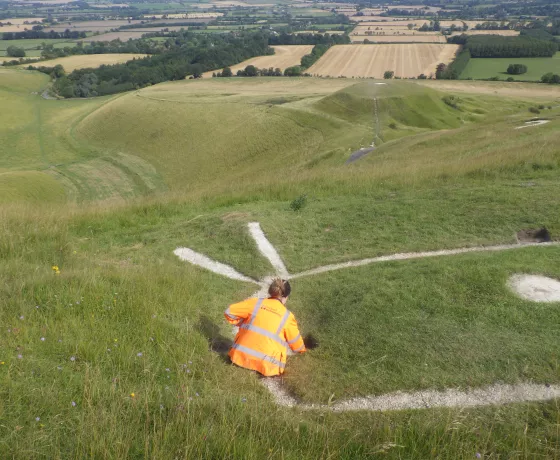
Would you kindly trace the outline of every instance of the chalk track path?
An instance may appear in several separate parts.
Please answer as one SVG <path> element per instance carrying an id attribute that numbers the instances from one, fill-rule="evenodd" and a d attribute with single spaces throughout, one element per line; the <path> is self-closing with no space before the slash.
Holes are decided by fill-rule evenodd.
<path id="1" fill-rule="evenodd" d="M 535 401 L 544 401 L 560 397 L 560 385 L 537 384 L 525 382 L 513 385 L 497 384 L 481 388 L 462 389 L 427 390 L 412 392 L 396 392 L 383 395 L 352 398 L 327 405 L 302 403 L 292 396 L 283 386 L 280 378 L 262 378 L 261 382 L 272 394 L 277 404 L 286 407 L 296 407 L 306 410 L 330 410 L 337 412 L 365 410 L 372 411 L 379 411 L 449 407 L 469 407 Z M 454 255 L 476 252 L 491 251 L 502 251 L 534 246 L 558 246 L 560 242 L 513 244 L 410 253 L 402 253 L 324 266 L 296 274 L 290 275 L 278 252 L 266 237 L 258 222 L 248 223 L 250 234 L 254 239 L 261 254 L 269 260 L 277 275 L 287 279 L 299 278 L 341 269 L 383 262 Z M 265 296 L 270 276 L 258 281 L 243 275 L 230 266 L 213 260 L 188 248 L 177 248 L 174 252 L 180 259 L 235 280 L 249 282 L 259 285 L 260 289 L 254 295 Z"/>

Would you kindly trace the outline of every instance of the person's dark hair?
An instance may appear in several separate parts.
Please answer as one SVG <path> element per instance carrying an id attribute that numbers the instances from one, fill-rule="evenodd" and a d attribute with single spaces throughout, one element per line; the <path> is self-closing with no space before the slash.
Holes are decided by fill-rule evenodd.
<path id="1" fill-rule="evenodd" d="M 268 292 L 270 296 L 275 298 L 288 297 L 291 292 L 291 287 L 289 281 L 278 278 L 274 279 L 269 287 Z"/>

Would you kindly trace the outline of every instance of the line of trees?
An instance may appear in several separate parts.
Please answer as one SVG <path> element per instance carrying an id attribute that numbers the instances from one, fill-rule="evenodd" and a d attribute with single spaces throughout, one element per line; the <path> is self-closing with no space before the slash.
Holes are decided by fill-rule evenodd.
<path id="1" fill-rule="evenodd" d="M 510 37 L 491 35 L 470 36 L 463 34 L 458 36 L 450 37 L 448 43 L 464 45 L 464 48 L 469 51 L 473 58 L 532 57 L 552 57 L 558 50 L 558 44 L 554 42 L 542 40 L 526 36 Z"/>
<path id="2" fill-rule="evenodd" d="M 52 30 L 47 32 L 40 30 L 30 30 L 19 32 L 4 32 L 2 36 L 3 41 L 4 40 L 37 39 L 75 39 L 86 38 L 86 32 L 71 31 L 67 29 L 63 32 L 56 32 Z"/>
<path id="3" fill-rule="evenodd" d="M 104 66 L 94 69 L 80 69 L 55 80 L 53 87 L 56 92 L 63 97 L 89 97 L 120 92 L 143 87 L 165 81 L 184 79 L 188 74 L 198 78 L 203 72 L 232 65 L 255 56 L 273 54 L 273 49 L 268 46 L 268 37 L 260 32 L 246 32 L 235 36 L 231 34 L 209 36 L 185 32 L 181 45 L 167 52 L 141 59 L 136 59 L 123 64 Z"/>

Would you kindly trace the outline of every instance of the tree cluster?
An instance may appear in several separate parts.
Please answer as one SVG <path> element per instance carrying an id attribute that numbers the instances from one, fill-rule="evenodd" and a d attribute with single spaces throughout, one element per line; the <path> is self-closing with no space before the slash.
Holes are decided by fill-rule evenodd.
<path id="1" fill-rule="evenodd" d="M 465 34 L 448 38 L 449 43 L 464 45 L 465 49 L 468 50 L 473 58 L 500 58 L 523 57 L 552 57 L 558 50 L 558 44 L 554 42 L 541 40 L 527 36 L 511 37 L 492 35 L 469 36 Z"/>
<path id="2" fill-rule="evenodd" d="M 273 54 L 273 50 L 268 45 L 267 36 L 260 33 L 248 32 L 238 35 L 203 35 L 186 32 L 182 44 L 166 52 L 142 59 L 133 60 L 126 63 L 108 66 L 102 66 L 97 69 L 79 69 L 55 81 L 54 88 L 62 97 L 88 97 L 119 92 L 143 87 L 165 81 L 184 79 L 187 75 L 199 76 L 204 72 L 212 69 L 225 67 L 259 55 Z"/>
<path id="3" fill-rule="evenodd" d="M 542 83 L 553 84 L 560 84 L 560 75 L 559 75 L 551 72 L 546 74 L 541 77 L 541 81 Z"/>
<path id="4" fill-rule="evenodd" d="M 63 32 L 56 32 L 52 30 L 48 32 L 41 30 L 30 30 L 19 32 L 4 32 L 2 38 L 4 40 L 34 39 L 75 39 L 86 38 L 86 32 L 71 31 L 67 29 Z"/>
<path id="5" fill-rule="evenodd" d="M 20 58 L 21 57 L 25 57 L 26 55 L 25 51 L 23 48 L 14 46 L 8 46 L 6 50 L 6 52 L 7 56 L 12 57 Z"/>
<path id="6" fill-rule="evenodd" d="M 511 75 L 521 75 L 527 72 L 528 70 L 527 66 L 523 64 L 510 64 L 507 69 L 507 73 Z"/>

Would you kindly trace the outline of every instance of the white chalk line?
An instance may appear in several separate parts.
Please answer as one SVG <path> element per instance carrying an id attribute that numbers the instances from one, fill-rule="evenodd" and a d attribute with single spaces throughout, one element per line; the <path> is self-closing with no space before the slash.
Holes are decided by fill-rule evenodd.
<path id="1" fill-rule="evenodd" d="M 509 250 L 537 246 L 551 246 L 560 245 L 560 242 L 547 242 L 543 243 L 520 243 L 503 245 L 489 246 L 479 246 L 467 248 L 410 253 L 401 253 L 359 260 L 324 266 L 296 274 L 290 276 L 290 279 L 300 278 L 305 276 L 309 276 L 346 268 L 362 266 L 375 263 L 393 261 L 454 255 L 475 252 L 492 252 Z"/>
<path id="2" fill-rule="evenodd" d="M 187 248 L 179 247 L 174 250 L 174 254 L 178 256 L 181 260 L 189 262 L 213 272 L 235 280 L 259 284 L 259 282 L 238 272 L 230 266 L 213 260 L 204 255 Z"/>
<path id="3" fill-rule="evenodd" d="M 285 279 L 289 277 L 288 271 L 280 256 L 274 247 L 266 237 L 258 222 L 248 223 L 249 232 L 255 241 L 260 252 L 264 257 L 268 259 L 278 275 Z"/>
<path id="4" fill-rule="evenodd" d="M 523 129 L 525 128 L 538 126 L 546 124 L 550 122 L 550 120 L 536 120 L 532 121 L 526 122 L 525 123 L 523 126 L 515 127 L 516 130 Z"/>
<path id="5" fill-rule="evenodd" d="M 337 412 L 362 410 L 375 411 L 418 409 L 433 407 L 467 407 L 502 404 L 518 402 L 542 401 L 560 397 L 560 386 L 525 383 L 513 385 L 497 384 L 491 386 L 462 391 L 458 389 L 428 390 L 409 393 L 398 392 L 377 396 L 370 396 L 347 399 L 330 405 L 301 403 L 283 388 L 279 379 L 273 378 L 261 378 L 261 383 L 270 391 L 278 405 L 286 407 L 297 407 L 304 410 L 325 409 Z M 249 230 L 261 254 L 267 258 L 280 276 L 286 279 L 294 279 L 346 268 L 363 266 L 374 263 L 453 255 L 475 252 L 490 251 L 501 251 L 536 246 L 559 246 L 560 242 L 534 243 L 523 243 L 410 253 L 401 253 L 324 266 L 290 276 L 278 253 L 263 233 L 259 223 L 248 223 Z M 188 248 L 177 248 L 174 252 L 180 259 L 232 279 L 257 284 L 260 288 L 253 296 L 265 297 L 271 277 L 266 277 L 259 281 L 255 280 L 240 273 L 230 266 L 213 260 Z"/>
<path id="6" fill-rule="evenodd" d="M 403 392 L 399 391 L 377 396 L 357 397 L 329 404 L 309 404 L 301 403 L 287 392 L 278 378 L 261 378 L 262 384 L 273 394 L 276 404 L 286 407 L 294 407 L 305 410 L 330 410 L 335 412 L 358 411 L 362 410 L 373 411 L 385 411 L 436 408 L 473 407 L 525 402 L 545 401 L 560 397 L 560 385 L 551 385 L 528 383 L 510 384 L 496 384 L 485 387 L 462 390 L 458 389 L 428 390 L 413 392 Z"/>

